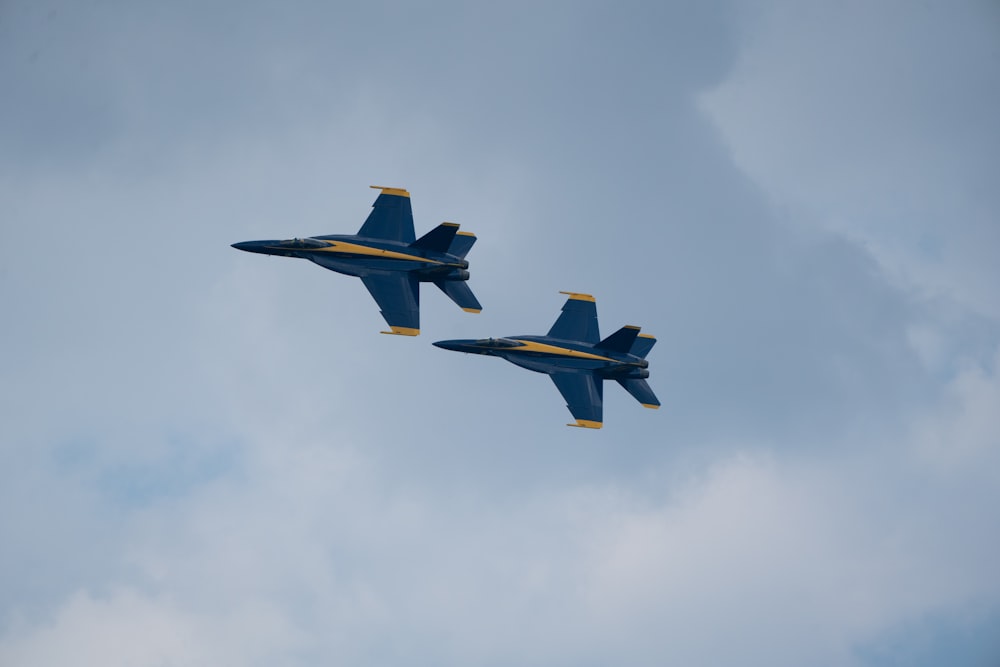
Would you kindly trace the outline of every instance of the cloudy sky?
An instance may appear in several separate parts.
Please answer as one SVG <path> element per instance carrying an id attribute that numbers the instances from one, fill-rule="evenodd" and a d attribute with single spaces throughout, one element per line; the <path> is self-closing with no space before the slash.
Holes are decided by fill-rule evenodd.
<path id="1" fill-rule="evenodd" d="M 999 665 L 1000 659 L 1000 200 L 1000 9 L 995 2 L 794 2 L 235 3 L 13 2 L 0 3 L 0 302 L 3 306 L 0 370 L 0 665 L 228 665 Z M 485 307 L 481 315 L 464 314 L 436 290 L 425 290 L 420 338 L 379 336 L 384 323 L 361 283 L 303 262 L 234 252 L 233 241 L 356 232 L 375 198 L 370 183 L 410 189 L 418 235 L 446 219 L 476 233 L 471 284 Z M 615 385 L 607 388 L 603 431 L 565 428 L 570 416 L 550 381 L 502 362 L 433 349 L 434 339 L 545 333 L 565 300 L 558 290 L 594 293 L 604 333 L 634 323 L 660 338 L 649 359 L 660 411 L 644 410 Z"/>

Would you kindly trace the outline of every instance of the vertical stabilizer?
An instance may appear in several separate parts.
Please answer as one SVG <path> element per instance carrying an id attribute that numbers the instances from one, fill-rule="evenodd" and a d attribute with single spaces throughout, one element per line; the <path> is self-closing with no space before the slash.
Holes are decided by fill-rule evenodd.
<path id="1" fill-rule="evenodd" d="M 448 252 L 458 231 L 459 225 L 455 223 L 446 222 L 439 225 L 412 243 L 411 247 L 443 253 Z"/>
<path id="2" fill-rule="evenodd" d="M 630 353 L 639 334 L 640 327 L 630 325 L 626 325 L 617 331 L 598 343 L 595 347 L 623 353 Z"/>
<path id="3" fill-rule="evenodd" d="M 464 258 L 478 239 L 472 232 L 458 231 L 454 237 L 447 251 L 449 254 Z"/>
<path id="4" fill-rule="evenodd" d="M 629 353 L 644 359 L 655 344 L 657 339 L 653 336 L 649 334 L 638 334 Z"/>

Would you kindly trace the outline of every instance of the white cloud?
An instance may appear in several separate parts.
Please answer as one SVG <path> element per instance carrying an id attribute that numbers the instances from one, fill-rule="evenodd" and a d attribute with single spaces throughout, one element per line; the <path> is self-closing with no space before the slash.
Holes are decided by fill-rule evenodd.
<path id="1" fill-rule="evenodd" d="M 963 477 L 967 475 L 993 477 L 996 482 L 1000 482 L 1000 381 L 1000 347 L 984 365 L 966 360 L 963 368 L 946 386 L 940 403 L 934 413 L 920 416 L 914 428 L 914 436 L 921 456 L 943 475 Z"/>
<path id="2" fill-rule="evenodd" d="M 5 295 L 11 299 L 3 391 L 3 528 L 18 537 L 3 552 L 5 591 L 0 663 L 25 664 L 352 664 L 683 663 L 850 664 L 858 646 L 917 617 L 997 604 L 996 446 L 997 360 L 983 361 L 996 336 L 965 331 L 968 318 L 914 320 L 908 294 L 888 287 L 852 242 L 803 244 L 764 216 L 694 116 L 676 113 L 707 75 L 692 65 L 726 50 L 679 22 L 670 25 L 682 40 L 664 40 L 651 16 L 640 17 L 646 42 L 637 45 L 630 16 L 613 12 L 634 49 L 617 47 L 600 16 L 580 11 L 558 45 L 533 22 L 531 46 L 508 72 L 503 57 L 519 34 L 490 31 L 489 68 L 473 90 L 452 83 L 484 72 L 473 31 L 457 66 L 445 40 L 424 54 L 425 33 L 408 24 L 406 49 L 388 37 L 400 25 L 336 15 L 340 43 L 322 21 L 262 22 L 196 34 L 200 59 L 222 35 L 236 39 L 213 68 L 246 67 L 199 110 L 215 77 L 198 78 L 197 58 L 175 69 L 163 57 L 187 17 L 157 36 L 152 79 L 145 49 L 125 69 L 124 113 L 135 115 L 85 170 L 8 167 L 3 189 Z M 893 221 L 937 192 L 954 198 L 930 207 L 988 208 L 933 158 L 943 147 L 908 125 L 884 136 L 897 95 L 860 110 L 854 85 L 873 100 L 883 68 L 870 80 L 864 54 L 880 39 L 885 20 L 857 21 L 860 5 L 840 18 L 796 9 L 766 14 L 736 73 L 706 100 L 742 166 L 772 197 L 851 236 L 877 237 L 880 261 L 919 245 Z M 377 336 L 382 320 L 361 285 L 301 262 L 243 256 L 227 248 L 233 240 L 356 229 L 369 204 L 364 186 L 382 180 L 412 189 L 420 228 L 450 217 L 480 234 L 473 280 L 488 309 L 480 318 L 464 317 L 435 293 L 424 299 L 426 335 L 417 341 Z M 605 329 L 635 316 L 660 335 L 654 382 L 678 399 L 652 415 L 615 393 L 603 433 L 566 430 L 559 397 L 543 377 L 430 349 L 427 339 L 545 329 L 560 305 L 557 278 L 600 285 Z M 931 218 L 917 220 L 928 249 L 945 240 L 989 286 L 993 273 L 979 258 L 981 225 L 939 231 Z M 942 270 L 970 303 L 977 293 L 946 252 Z M 353 71 L 362 42 L 383 69 Z M 387 63 L 411 65 L 408 76 L 378 78 Z M 577 54 L 601 69 L 565 73 Z M 120 83 L 97 66 L 90 72 L 111 91 Z M 851 120 L 831 141 L 817 130 Z M 163 85 L 175 98 L 160 109 L 155 94 Z M 604 52 L 587 50 L 594 34 L 608 39 Z M 839 46 L 846 34 L 857 42 L 858 57 Z M 907 356 L 907 339 L 926 366 Z"/>
<path id="3" fill-rule="evenodd" d="M 788 224 L 817 224 L 868 250 L 911 302 L 906 343 L 918 355 L 927 374 L 911 385 L 919 399 L 904 401 L 901 428 L 883 424 L 856 431 L 872 450 L 865 461 L 873 467 L 854 482 L 845 467 L 831 476 L 864 505 L 838 512 L 848 530 L 829 542 L 830 584 L 820 599 L 858 597 L 827 621 L 842 649 L 866 635 L 874 642 L 901 626 L 935 615 L 961 617 L 980 605 L 996 608 L 1000 582 L 988 564 L 998 559 L 997 522 L 985 508 L 995 505 L 1000 431 L 996 349 L 1000 276 L 993 249 L 1000 246 L 995 178 L 998 169 L 995 119 L 999 113 L 996 8 L 984 2 L 953 6 L 853 3 L 824 6 L 787 2 L 760 2 L 743 25 L 745 44 L 731 75 L 701 98 L 701 105 L 725 139 L 733 160 L 766 194 Z M 843 493 L 822 499 L 811 494 L 819 517 L 844 504 Z M 901 387 L 918 379 L 897 374 L 893 382 Z M 804 604 L 798 611 L 806 617 L 816 609 Z M 889 402 L 874 399 L 883 411 Z"/>
<path id="4" fill-rule="evenodd" d="M 987 503 L 970 509 L 966 493 L 996 502 L 993 482 L 960 489 L 949 480 L 924 480 L 918 494 L 906 488 L 923 474 L 916 459 L 867 454 L 850 460 L 795 465 L 748 455 L 718 462 L 702 475 L 682 482 L 664 480 L 664 500 L 656 501 L 626 488 L 606 485 L 569 486 L 535 492 L 498 506 L 488 491 L 451 499 L 421 487 L 393 488 L 375 467 L 335 446 L 255 441 L 243 481 L 216 482 L 185 498 L 132 514 L 123 543 L 134 579 L 103 594 L 76 592 L 60 604 L 50 623 L 8 626 L 0 650 L 14 664 L 56 664 L 66 652 L 85 646 L 96 665 L 162 660 L 169 664 L 233 664 L 395 661 L 412 655 L 441 664 L 488 664 L 498 660 L 560 664 L 625 659 L 634 664 L 730 664 L 745 654 L 778 666 L 811 663 L 853 664 L 855 648 L 907 620 L 996 599 L 997 526 Z M 983 536 L 977 543 L 967 538 L 970 527 Z"/>
<path id="5" fill-rule="evenodd" d="M 37 627 L 13 627 L 0 645 L 0 663 L 7 665 L 31 665 L 35 667 L 55 667 L 68 664 L 84 666 L 123 667 L 138 665 L 166 665 L 180 667 L 198 667 L 223 664 L 240 665 L 268 665 L 288 654 L 304 639 L 279 612 L 265 604 L 240 605 L 227 610 L 225 614 L 208 615 L 181 610 L 166 596 L 147 596 L 130 589 L 117 589 L 105 596 L 94 596 L 84 592 L 75 593 L 63 604 L 50 622 Z"/>
<path id="6" fill-rule="evenodd" d="M 704 480 L 688 488 L 675 503 L 643 510 L 619 511 L 596 536 L 588 593 L 598 626 L 606 630 L 597 641 L 613 637 L 615 651 L 626 651 L 638 641 L 646 645 L 633 656 L 664 655 L 686 664 L 728 664 L 742 655 L 754 655 L 772 664 L 850 664 L 856 648 L 907 619 L 980 601 L 982 595 L 994 599 L 999 592 L 989 564 L 999 549 L 995 540 L 979 545 L 975 558 L 965 558 L 966 571 L 953 565 L 970 545 L 957 546 L 942 537 L 948 534 L 949 513 L 964 510 L 963 498 L 947 487 L 927 486 L 924 499 L 913 505 L 881 487 L 886 472 L 855 478 L 850 467 L 802 467 L 740 458 L 721 464 Z M 976 515 L 981 529 L 995 529 L 997 522 L 982 510 Z M 932 517 L 921 517 L 921 511 L 941 503 Z"/>
<path id="7" fill-rule="evenodd" d="M 736 163 L 797 221 L 815 221 L 865 243 L 900 281 L 953 298 L 994 317 L 1000 314 L 995 296 L 1000 277 L 993 250 L 1000 246 L 995 175 L 1000 169 L 995 118 L 1000 114 L 999 73 L 995 48 L 1000 32 L 996 9 L 985 2 L 950 5 L 857 2 L 820 5 L 781 1 L 756 3 L 754 18 L 745 24 L 745 46 L 731 75 L 702 97 L 702 105 L 724 135 Z"/>

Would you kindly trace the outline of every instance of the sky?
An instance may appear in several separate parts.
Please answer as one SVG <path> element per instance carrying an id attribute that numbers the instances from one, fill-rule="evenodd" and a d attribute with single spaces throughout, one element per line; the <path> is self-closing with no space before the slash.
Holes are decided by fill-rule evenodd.
<path id="1" fill-rule="evenodd" d="M 995 2 L 591 2 L 269 3 L 25 2 L 0 3 L 0 302 L 3 306 L 0 392 L 0 665 L 729 665 L 1000 666 L 1000 262 L 1000 9 Z M 236 252 L 234 241 L 356 232 L 374 201 L 373 184 L 409 189 L 418 236 L 444 220 L 457 222 L 480 239 L 468 257 L 482 314 L 465 314 L 436 290 L 424 289 L 420 337 L 379 336 L 385 324 L 360 282 L 303 262 Z M 603 430 L 566 429 L 570 416 L 551 381 L 500 361 L 434 349 L 434 340 L 545 333 L 565 302 L 560 289 L 595 295 L 603 334 L 629 323 L 657 336 L 649 379 L 664 407 L 646 411 L 613 384 L 606 388 Z"/>

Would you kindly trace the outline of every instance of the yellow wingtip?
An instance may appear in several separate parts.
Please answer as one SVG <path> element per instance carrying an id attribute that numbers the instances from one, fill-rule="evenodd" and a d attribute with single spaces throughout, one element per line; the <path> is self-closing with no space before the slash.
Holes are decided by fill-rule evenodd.
<path id="1" fill-rule="evenodd" d="M 643 408 L 655 409 L 659 409 L 661 405 L 653 404 L 641 404 Z"/>
<path id="2" fill-rule="evenodd" d="M 458 230 L 457 235 L 472 237 L 475 237 L 475 234 L 471 232 L 463 231 L 459 231 Z"/>
<path id="3" fill-rule="evenodd" d="M 377 189 L 381 190 L 382 194 L 393 195 L 405 197 L 410 198 L 410 193 L 406 190 L 401 188 L 397 188 L 384 186 L 374 185 L 368 186 L 373 189 Z"/>
<path id="4" fill-rule="evenodd" d="M 417 328 L 410 328 L 406 327 L 390 326 L 391 331 L 382 331 L 379 333 L 393 335 L 414 336 L 418 336 L 421 331 Z"/>
<path id="5" fill-rule="evenodd" d="M 471 313 L 481 313 L 482 309 L 470 308 L 462 308 L 463 311 Z"/>
<path id="6" fill-rule="evenodd" d="M 655 336 L 651 334 L 645 333 L 641 333 L 637 336 L 644 338 L 655 339 Z"/>
<path id="7" fill-rule="evenodd" d="M 561 291 L 558 293 L 568 295 L 570 299 L 577 300 L 587 301 L 592 302 L 596 302 L 595 298 L 591 294 L 580 293 L 565 291 Z"/>
<path id="8" fill-rule="evenodd" d="M 601 429 L 604 423 L 597 421 L 577 419 L 575 423 L 571 423 L 567 424 L 567 426 L 583 428 L 596 429 Z"/>

